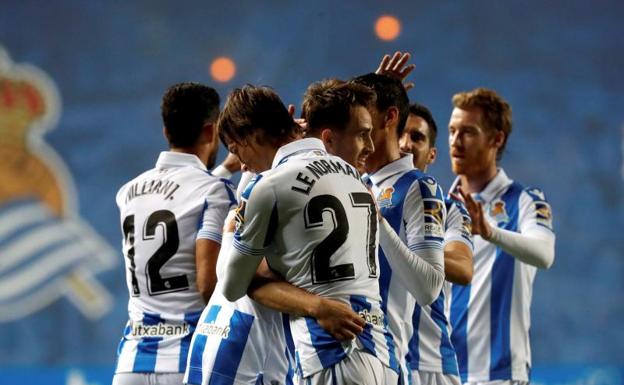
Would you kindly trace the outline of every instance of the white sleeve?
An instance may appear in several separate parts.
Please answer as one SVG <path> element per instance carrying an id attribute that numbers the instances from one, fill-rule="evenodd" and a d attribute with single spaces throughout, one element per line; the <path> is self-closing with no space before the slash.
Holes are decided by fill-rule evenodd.
<path id="1" fill-rule="evenodd" d="M 446 210 L 444 205 L 442 191 L 435 179 L 429 176 L 422 176 L 410 186 L 405 198 L 403 210 L 406 244 L 412 254 L 416 253 L 421 259 L 433 268 L 421 277 L 422 270 L 412 270 L 409 281 L 416 281 L 420 280 L 418 293 L 410 291 L 418 301 L 419 305 L 425 305 L 434 301 L 440 293 L 444 280 L 444 256 L 442 245 L 444 234 L 444 225 L 446 217 Z M 405 259 L 405 254 L 401 253 L 397 256 Z M 415 288 L 413 282 L 409 287 Z M 416 264 L 411 264 L 415 268 Z"/>
<path id="2" fill-rule="evenodd" d="M 436 263 L 436 258 L 429 253 L 421 251 L 425 257 L 422 257 L 417 254 L 410 251 L 408 247 L 404 244 L 386 220 L 382 219 L 380 222 L 380 244 L 392 269 L 393 274 L 397 275 L 405 287 L 416 299 L 419 304 L 424 306 L 432 303 L 436 298 L 440 291 L 435 289 L 441 285 L 444 281 L 444 275 L 443 266 Z"/>
<path id="3" fill-rule="evenodd" d="M 233 174 L 227 168 L 222 165 L 218 165 L 218 166 L 214 168 L 211 172 L 212 175 L 223 178 L 230 179 Z"/>
<path id="4" fill-rule="evenodd" d="M 511 255 L 523 262 L 542 269 L 548 269 L 554 261 L 555 235 L 552 229 L 552 211 L 543 192 L 537 188 L 527 188 L 521 193 L 519 205 L 519 233 L 494 227 L 490 241 L 498 246 Z"/>
<path id="5" fill-rule="evenodd" d="M 244 171 L 241 175 L 238 186 L 236 192 L 236 196 L 239 202 L 241 201 L 241 197 L 243 193 L 248 186 L 250 182 L 256 175 L 255 173 L 248 171 Z"/>
<path id="6" fill-rule="evenodd" d="M 236 216 L 236 230 L 234 234 L 233 246 L 226 260 L 225 271 L 222 290 L 225 297 L 230 301 L 234 301 L 245 295 L 249 285 L 265 253 L 266 249 L 272 241 L 274 228 L 273 224 L 276 213 L 276 199 L 271 184 L 259 182 L 263 174 L 259 174 L 250 184 L 244 194 Z"/>
<path id="7" fill-rule="evenodd" d="M 555 238 L 554 234 L 548 235 L 544 231 L 533 229 L 520 233 L 503 229 L 496 227 L 492 227 L 492 235 L 489 241 L 500 247 L 506 252 L 523 262 L 536 267 L 548 270 L 554 261 L 554 254 Z"/>
<path id="8" fill-rule="evenodd" d="M 208 239 L 216 242 L 221 243 L 222 231 L 225 219 L 230 209 L 236 205 L 236 202 L 233 190 L 233 185 L 227 179 L 222 179 L 212 184 L 206 194 L 203 211 L 201 217 L 197 234 L 196 239 Z"/>

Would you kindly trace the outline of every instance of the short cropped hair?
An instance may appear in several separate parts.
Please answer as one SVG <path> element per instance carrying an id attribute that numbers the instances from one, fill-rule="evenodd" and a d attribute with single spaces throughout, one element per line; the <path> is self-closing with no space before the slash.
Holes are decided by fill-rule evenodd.
<path id="1" fill-rule="evenodd" d="M 425 106 L 418 103 L 414 103 L 409 106 L 409 113 L 419 117 L 423 119 L 427 124 L 429 129 L 427 134 L 429 141 L 431 147 L 435 147 L 437 136 L 438 131 L 436 123 L 429 109 Z"/>
<path id="2" fill-rule="evenodd" d="M 358 106 L 368 108 L 374 105 L 376 98 L 375 93 L 367 87 L 356 83 L 349 83 L 336 79 L 329 79 L 317 82 L 309 86 L 304 95 L 302 106 L 302 116 L 305 120 L 307 124 L 308 132 L 316 132 L 324 128 L 330 128 L 336 130 L 345 130 L 351 118 L 351 108 Z"/>
<path id="3" fill-rule="evenodd" d="M 485 88 L 477 88 L 471 91 L 458 93 L 453 96 L 452 101 L 454 107 L 462 109 L 479 108 L 482 113 L 482 126 L 492 134 L 502 130 L 505 136 L 502 146 L 498 149 L 497 156 L 497 160 L 500 160 L 508 139 L 512 131 L 512 110 L 510 105 L 499 95 L 493 90 Z"/>
<path id="4" fill-rule="evenodd" d="M 265 143 L 269 142 L 276 145 L 280 145 L 285 142 L 287 138 L 292 137 L 301 132 L 301 127 L 294 120 L 277 94 L 270 87 L 247 85 L 241 88 L 234 89 L 227 98 L 222 112 L 219 117 L 218 124 L 221 140 L 227 145 L 226 139 L 241 143 L 254 134 L 259 134 L 259 140 Z"/>
<path id="5" fill-rule="evenodd" d="M 216 121 L 218 116 L 220 99 L 218 94 L 213 88 L 197 83 L 186 82 L 176 84 L 167 89 L 163 97 L 161 105 L 161 112 L 163 123 L 166 129 L 166 134 L 170 145 L 174 147 L 190 147 L 196 144 L 201 134 L 204 124 Z"/>
<path id="6" fill-rule="evenodd" d="M 353 82 L 365 85 L 374 90 L 377 98 L 376 103 L 376 107 L 381 112 L 386 112 L 390 107 L 395 106 L 398 110 L 399 114 L 398 118 L 397 133 L 398 138 L 402 135 L 409 112 L 409 100 L 402 82 L 397 78 L 380 74 L 371 73 L 353 78 Z"/>

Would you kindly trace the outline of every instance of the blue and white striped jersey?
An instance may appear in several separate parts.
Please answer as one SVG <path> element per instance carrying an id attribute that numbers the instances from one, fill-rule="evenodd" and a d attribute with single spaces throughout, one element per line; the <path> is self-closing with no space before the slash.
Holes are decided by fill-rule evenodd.
<path id="1" fill-rule="evenodd" d="M 442 248 L 446 211 L 443 201 L 443 194 L 435 179 L 413 167 L 412 155 L 404 155 L 403 157 L 385 166 L 376 172 L 368 176 L 382 214 L 409 249 L 417 253 L 429 252 L 438 254 L 440 261 L 443 257 Z M 398 277 L 394 275 L 383 249 L 380 250 L 380 282 L 383 306 L 388 315 L 389 328 L 396 342 L 398 352 L 404 372 L 404 376 L 409 376 L 408 355 L 413 333 L 418 332 L 418 323 L 413 323 L 413 317 L 416 306 L 416 300 L 406 289 Z"/>
<path id="2" fill-rule="evenodd" d="M 285 336 L 289 329 L 287 324 L 284 329 L 284 316 L 280 313 L 267 308 L 257 303 L 246 296 L 233 303 L 228 301 L 217 287 L 208 305 L 203 312 L 192 340 L 184 383 L 196 385 L 221 384 L 262 384 L 293 385 L 294 372 L 292 352 L 288 349 Z"/>
<path id="3" fill-rule="evenodd" d="M 451 337 L 457 353 L 462 381 L 480 381 L 509 380 L 528 381 L 531 362 L 529 335 L 532 288 L 536 268 L 518 260 L 495 245 L 475 235 L 474 273 L 471 285 L 465 286 L 453 285 L 450 312 L 450 319 L 453 329 Z M 483 203 L 488 221 L 493 226 L 516 232 L 537 231 L 554 240 L 551 209 L 542 191 L 536 188 L 526 188 L 508 178 L 500 168 L 496 176 L 483 191 L 472 196 Z M 455 190 L 460 180 L 456 180 L 451 191 Z"/>
<path id="4" fill-rule="evenodd" d="M 265 255 L 270 266 L 292 284 L 316 294 L 349 303 L 368 323 L 363 333 L 354 341 L 338 342 L 312 318 L 291 316 L 290 323 L 296 351 L 297 368 L 303 377 L 307 377 L 342 360 L 354 349 L 364 350 L 379 358 L 384 365 L 398 370 L 392 338 L 385 328 L 385 316 L 381 309 L 378 279 L 378 258 L 377 254 L 378 236 L 376 212 L 374 201 L 353 167 L 340 158 L 328 155 L 321 140 L 309 138 L 289 143 L 278 150 L 271 169 L 257 176 L 244 193 L 235 236 L 234 246 L 240 253 L 248 255 Z"/>
<path id="5" fill-rule="evenodd" d="M 411 371 L 421 371 L 441 373 L 445 375 L 459 376 L 456 354 L 450 338 L 451 329 L 447 316 L 447 308 L 451 302 L 447 300 L 450 292 L 450 283 L 445 282 L 444 289 L 433 304 L 422 307 L 416 304 L 412 318 L 412 323 L 414 327 L 414 332 L 409 344 L 409 354 L 408 359 Z M 444 244 L 455 241 L 465 243 L 468 247 L 473 248 L 471 232 L 471 219 L 463 203 L 446 196 L 444 203 L 447 211 L 445 226 Z"/>
<path id="6" fill-rule="evenodd" d="M 195 155 L 162 151 L 154 168 L 145 172 L 121 187 L 116 198 L 121 216 L 127 283 L 130 297 L 128 305 L 129 320 L 118 348 L 116 373 L 133 372 L 184 372 L 189 344 L 200 314 L 205 305 L 196 285 L 195 243 L 197 239 L 209 239 L 220 243 L 224 219 L 231 207 L 236 204 L 234 193 L 230 182 L 210 175 L 205 166 Z"/>

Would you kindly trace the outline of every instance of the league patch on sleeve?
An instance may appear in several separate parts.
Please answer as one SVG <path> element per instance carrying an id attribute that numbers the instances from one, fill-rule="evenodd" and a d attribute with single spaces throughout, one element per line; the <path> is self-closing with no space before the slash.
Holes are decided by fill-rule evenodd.
<path id="1" fill-rule="evenodd" d="M 240 204 L 235 210 L 235 219 L 234 217 L 235 225 L 235 235 L 238 235 L 237 236 L 241 234 L 243 230 L 243 226 L 245 219 L 244 215 L 245 215 L 246 200 L 242 200 Z"/>
<path id="2" fill-rule="evenodd" d="M 429 176 L 425 176 L 419 179 L 420 192 L 423 200 L 425 227 L 424 225 L 425 239 L 431 239 L 440 240 L 444 238 L 445 208 L 442 197 L 442 192 L 434 178 Z"/>
<path id="3" fill-rule="evenodd" d="M 552 230 L 552 211 L 550 206 L 546 199 L 545 195 L 541 189 L 537 188 L 529 188 L 525 190 L 530 197 L 532 198 L 534 206 L 535 212 L 535 219 L 538 225 L 540 225 Z"/>

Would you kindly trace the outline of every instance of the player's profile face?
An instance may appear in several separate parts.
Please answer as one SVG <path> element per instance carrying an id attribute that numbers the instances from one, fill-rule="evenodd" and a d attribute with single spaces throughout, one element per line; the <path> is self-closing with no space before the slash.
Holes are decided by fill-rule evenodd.
<path id="1" fill-rule="evenodd" d="M 449 123 L 449 152 L 452 169 L 455 174 L 471 176 L 479 174 L 484 170 L 496 164 L 496 159 L 497 147 L 494 142 L 493 138 L 481 123 L 481 117 L 482 111 L 478 108 L 465 109 L 454 108 Z"/>
<path id="2" fill-rule="evenodd" d="M 356 106 L 351 109 L 351 115 L 347 127 L 343 130 L 335 130 L 333 134 L 333 139 L 329 149 L 333 154 L 340 157 L 355 167 L 361 172 L 364 170 L 365 163 L 367 158 L 374 150 L 371 134 L 373 128 L 371 116 L 368 110 L 362 106 Z"/>
<path id="3" fill-rule="evenodd" d="M 403 133 L 399 140 L 399 145 L 402 152 L 413 154 L 414 167 L 424 171 L 433 159 L 431 154 L 432 150 L 428 135 L 429 131 L 429 127 L 426 121 L 419 116 L 413 114 L 409 114 Z"/>

